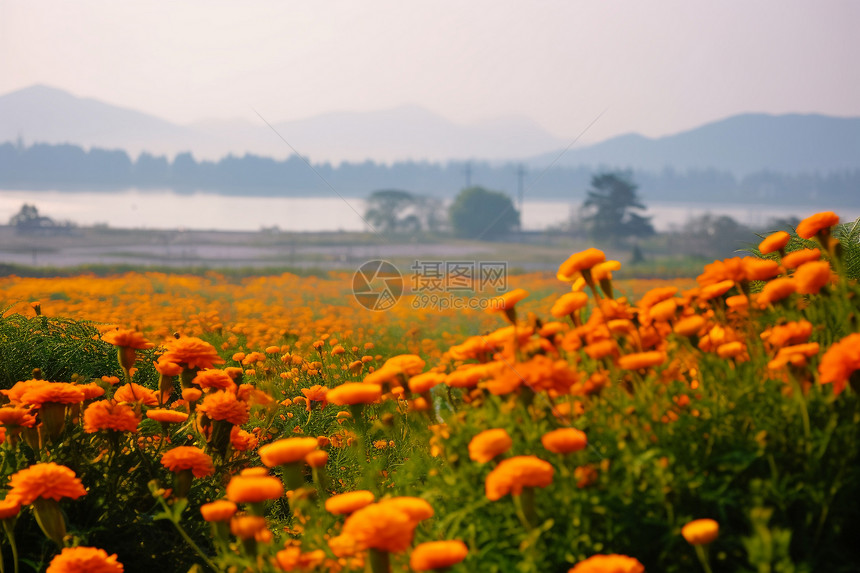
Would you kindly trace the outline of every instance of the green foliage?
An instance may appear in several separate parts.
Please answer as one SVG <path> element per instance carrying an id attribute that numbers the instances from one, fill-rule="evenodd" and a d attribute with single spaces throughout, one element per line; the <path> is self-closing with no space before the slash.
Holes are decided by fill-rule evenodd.
<path id="1" fill-rule="evenodd" d="M 520 222 L 520 214 L 515 208 L 509 196 L 501 192 L 488 190 L 481 187 L 471 187 L 461 191 L 448 210 L 453 230 L 458 237 L 478 239 L 494 239 L 504 235 L 517 227 Z"/>
<path id="2" fill-rule="evenodd" d="M 438 201 L 427 197 L 418 196 L 406 191 L 392 189 L 375 191 L 369 196 L 364 217 L 377 232 L 388 233 L 394 232 L 413 233 L 421 231 L 438 231 L 442 224 L 438 216 L 440 206 Z"/>
<path id="3" fill-rule="evenodd" d="M 839 241 L 836 247 L 836 260 L 839 266 L 838 271 L 844 276 L 850 279 L 860 279 L 860 218 L 855 221 L 839 224 L 832 229 L 832 236 Z M 773 232 L 783 230 L 790 233 L 790 239 L 785 249 L 786 254 L 801 249 L 811 249 L 815 248 L 822 249 L 826 254 L 827 250 L 817 239 L 804 239 L 798 236 L 794 228 L 775 228 Z M 779 253 L 764 255 L 760 252 L 757 245 L 749 245 L 743 251 L 761 257 L 779 260 Z M 760 235 L 759 238 L 764 239 L 766 235 Z"/>
<path id="4" fill-rule="evenodd" d="M 100 333 L 95 324 L 90 322 L 72 320 L 60 317 L 34 316 L 28 318 L 19 314 L 4 315 L 0 315 L 0 388 L 8 388 L 19 381 L 32 378 L 34 369 L 39 368 L 43 379 L 54 381 L 70 381 L 77 378 L 84 380 L 106 376 L 121 376 L 122 372 L 116 361 L 116 349 L 99 339 Z M 150 363 L 141 367 L 140 380 L 152 380 L 157 377 Z M 145 355 L 151 355 L 153 351 L 147 351 Z"/>

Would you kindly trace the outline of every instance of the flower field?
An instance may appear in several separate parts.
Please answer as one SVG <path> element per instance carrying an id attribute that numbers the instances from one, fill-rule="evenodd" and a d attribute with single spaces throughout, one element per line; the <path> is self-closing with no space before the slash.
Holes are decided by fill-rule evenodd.
<path id="1" fill-rule="evenodd" d="M 715 261 L 689 281 L 612 281 L 620 265 L 595 248 L 571 255 L 553 276 L 536 274 L 507 277 L 511 288 L 487 302 L 488 311 L 416 308 L 409 293 L 385 313 L 365 310 L 353 299 L 349 273 L 301 277 L 289 274 L 232 280 L 214 273 L 192 276 L 141 272 L 103 278 L 0 279 L 0 503 L 2 572 L 267 571 L 710 572 L 856 571 L 860 556 L 856 535 L 860 511 L 860 287 L 856 280 L 856 226 L 842 225 L 831 212 L 804 219 L 794 234 L 775 232 L 759 245 L 759 255 Z"/>

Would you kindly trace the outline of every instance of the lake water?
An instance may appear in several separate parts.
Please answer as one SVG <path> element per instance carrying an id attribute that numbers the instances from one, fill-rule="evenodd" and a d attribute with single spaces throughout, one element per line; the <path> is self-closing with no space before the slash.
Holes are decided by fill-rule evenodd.
<path id="1" fill-rule="evenodd" d="M 5 224 L 26 203 L 35 204 L 41 214 L 58 221 L 69 220 L 81 226 L 105 223 L 113 228 L 184 229 L 252 231 L 277 226 L 282 231 L 313 231 L 362 230 L 366 228 L 360 214 L 364 213 L 365 203 L 362 199 L 314 196 L 301 198 L 243 197 L 202 194 L 176 194 L 170 191 L 74 192 L 0 190 L 0 224 Z M 754 227 L 763 227 L 771 218 L 804 217 L 818 211 L 834 210 L 845 221 L 860 218 L 860 207 L 845 208 L 828 205 L 793 206 L 777 205 L 726 205 L 715 203 L 672 203 L 650 202 L 647 214 L 652 216 L 656 229 L 662 230 L 681 225 L 691 218 L 707 213 L 728 215 L 740 222 Z M 535 200 L 524 202 L 522 217 L 524 230 L 539 230 L 563 224 L 579 206 L 574 203 Z"/>

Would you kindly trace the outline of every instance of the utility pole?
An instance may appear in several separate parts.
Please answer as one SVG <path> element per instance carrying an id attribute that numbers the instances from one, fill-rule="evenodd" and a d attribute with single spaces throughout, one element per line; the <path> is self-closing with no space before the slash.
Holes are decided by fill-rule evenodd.
<path id="1" fill-rule="evenodd" d="M 471 183 L 472 167 L 470 162 L 466 162 L 464 170 L 465 176 L 465 188 L 471 188 Z"/>
<path id="2" fill-rule="evenodd" d="M 525 170 L 522 164 L 520 164 L 517 170 L 518 184 L 517 188 L 518 190 L 518 209 L 520 217 L 519 218 L 520 222 L 519 227 L 522 232 L 523 207 L 524 203 L 524 180 Z"/>

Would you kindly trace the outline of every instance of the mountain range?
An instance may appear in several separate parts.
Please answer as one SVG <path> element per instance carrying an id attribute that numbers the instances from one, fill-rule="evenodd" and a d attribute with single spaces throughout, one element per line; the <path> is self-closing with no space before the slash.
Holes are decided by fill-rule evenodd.
<path id="1" fill-rule="evenodd" d="M 673 135 L 651 138 L 636 134 L 620 135 L 595 144 L 573 148 L 558 156 L 570 142 L 553 135 L 525 117 L 508 117 L 468 125 L 455 123 L 418 106 L 403 106 L 383 111 L 332 113 L 300 120 L 272 123 L 237 120 L 209 120 L 180 125 L 150 115 L 87 98 L 80 98 L 59 89 L 37 85 L 0 96 L 0 141 L 68 143 L 91 147 L 125 150 L 133 156 L 143 152 L 170 155 L 190 150 L 196 158 L 214 160 L 229 154 L 242 155 L 249 153 L 283 159 L 297 152 L 316 162 L 413 160 L 438 162 L 470 159 L 521 162 L 538 171 L 553 162 L 559 166 L 594 166 L 659 171 L 669 167 L 675 170 L 714 169 L 741 176 L 764 170 L 787 173 L 829 172 L 860 169 L 860 118 L 804 114 L 740 114 Z"/>

